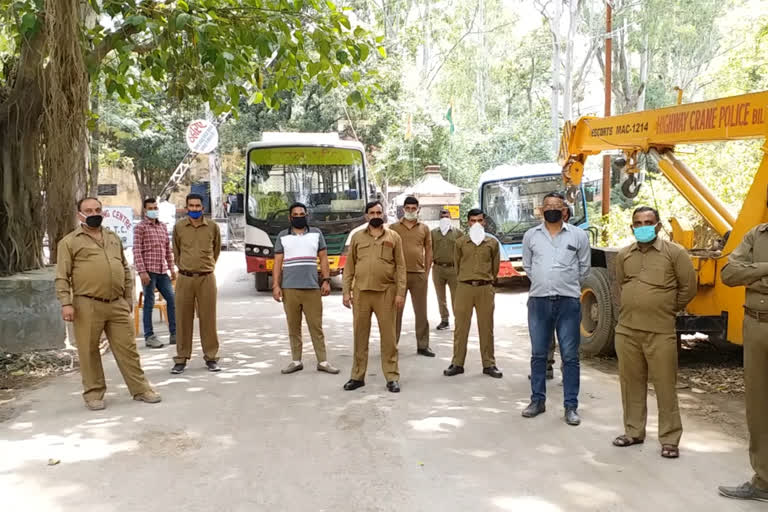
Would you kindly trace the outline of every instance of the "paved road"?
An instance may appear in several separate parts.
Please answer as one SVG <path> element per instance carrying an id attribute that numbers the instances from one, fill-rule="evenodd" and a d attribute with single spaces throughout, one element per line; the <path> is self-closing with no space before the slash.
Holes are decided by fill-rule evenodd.
<path id="1" fill-rule="evenodd" d="M 680 460 L 661 460 L 655 436 L 656 420 L 653 416 L 646 445 L 619 450 L 609 443 L 619 431 L 621 412 L 617 378 L 586 367 L 582 375 L 582 427 L 568 427 L 561 420 L 562 387 L 552 384 L 548 413 L 530 421 L 519 416 L 529 397 L 525 291 L 504 289 L 497 296 L 497 359 L 505 377 L 498 381 L 482 375 L 475 330 L 472 334 L 466 374 L 449 379 L 442 376 L 451 354 L 451 332 L 434 333 L 435 360 L 417 356 L 411 330 L 401 340 L 402 394 L 387 394 L 380 372 L 377 342 L 373 343 L 366 387 L 352 393 L 340 390 L 351 368 L 351 314 L 342 307 L 339 294 L 325 300 L 329 356 L 344 371 L 337 377 L 313 371 L 314 354 L 305 356 L 305 371 L 285 377 L 278 370 L 290 359 L 282 309 L 269 296 L 255 293 L 239 253 L 224 253 L 217 272 L 220 284 L 219 316 L 224 372 L 211 375 L 203 369 L 199 349 L 184 376 L 169 375 L 171 349 L 141 349 L 146 372 L 165 399 L 159 406 L 130 401 L 111 356 L 106 356 L 109 388 L 106 411 L 90 412 L 81 406 L 79 375 L 67 375 L 24 394 L 16 404 L 17 415 L 0 426 L 0 502 L 7 511 L 211 511 L 570 511 L 746 511 L 766 509 L 756 504 L 727 501 L 716 496 L 717 483 L 742 483 L 749 475 L 744 441 L 727 437 L 711 423 L 687 416 Z M 440 319 L 433 300 L 431 319 Z M 49 458 L 62 461 L 49 467 Z"/>

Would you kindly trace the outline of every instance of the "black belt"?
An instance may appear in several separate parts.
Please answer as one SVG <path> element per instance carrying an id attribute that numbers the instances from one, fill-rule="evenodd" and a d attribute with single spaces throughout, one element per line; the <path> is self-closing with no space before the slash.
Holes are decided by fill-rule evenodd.
<path id="1" fill-rule="evenodd" d="M 452 263 L 443 263 L 435 262 L 434 264 L 441 267 L 454 267 L 454 264 Z"/>
<path id="2" fill-rule="evenodd" d="M 483 286 L 492 284 L 492 281 L 484 280 L 472 280 L 468 281 L 461 281 L 462 283 L 470 285 L 475 287 L 479 286 Z"/>
<path id="3" fill-rule="evenodd" d="M 117 301 L 121 298 L 110 299 L 106 299 L 98 297 L 96 297 L 88 295 L 79 295 L 86 298 L 104 303 L 112 303 Z"/>
<path id="4" fill-rule="evenodd" d="M 208 275 L 212 273 L 211 271 L 205 272 L 192 272 L 181 270 L 177 272 L 181 275 L 189 277 L 195 277 L 204 276 Z"/>
<path id="5" fill-rule="evenodd" d="M 750 317 L 755 319 L 759 322 L 768 322 L 768 312 L 764 311 L 758 311 L 750 309 L 745 307 L 745 314 Z"/>

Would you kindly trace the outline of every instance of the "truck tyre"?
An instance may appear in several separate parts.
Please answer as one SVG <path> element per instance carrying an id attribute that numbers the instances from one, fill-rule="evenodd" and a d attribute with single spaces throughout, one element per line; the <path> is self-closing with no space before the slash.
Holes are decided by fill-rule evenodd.
<path id="1" fill-rule="evenodd" d="M 581 320 L 580 324 L 581 342 L 580 347 L 582 355 L 590 357 L 602 354 L 611 354 L 614 350 L 614 332 L 615 326 L 613 305 L 607 269 L 593 267 L 582 285 L 581 302 Z"/>
<path id="2" fill-rule="evenodd" d="M 270 290 L 269 283 L 269 274 L 261 272 L 258 272 L 254 274 L 255 276 L 255 286 L 257 291 L 264 292 Z"/>

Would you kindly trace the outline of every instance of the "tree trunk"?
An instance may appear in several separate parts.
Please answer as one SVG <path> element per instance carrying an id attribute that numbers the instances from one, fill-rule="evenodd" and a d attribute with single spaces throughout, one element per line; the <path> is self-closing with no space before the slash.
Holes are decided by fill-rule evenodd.
<path id="1" fill-rule="evenodd" d="M 40 148 L 42 144 L 42 133 L 40 121 L 43 110 L 43 93 L 39 77 L 42 54 L 46 41 L 45 31 L 40 29 L 34 37 L 23 44 L 16 68 L 15 82 L 6 84 L 10 93 L 6 100 L 0 104 L 0 275 L 8 275 L 41 267 L 43 263 L 43 203 L 40 186 Z"/>
<path id="2" fill-rule="evenodd" d="M 563 100 L 563 114 L 564 120 L 568 121 L 572 120 L 573 110 L 573 73 L 575 36 L 578 19 L 579 0 L 570 0 L 568 7 L 568 28 L 565 53 L 565 69 L 563 79 L 564 83 Z"/>
<path id="3" fill-rule="evenodd" d="M 99 159 L 100 149 L 100 121 L 97 119 L 90 131 L 90 148 L 89 168 L 88 195 L 94 197 L 98 196 L 98 184 L 100 169 Z M 92 84 L 91 97 L 91 112 L 98 118 L 100 108 L 99 103 L 98 88 Z"/>
<path id="4" fill-rule="evenodd" d="M 644 37 L 644 47 L 641 56 L 639 79 L 640 83 L 638 88 L 639 92 L 637 101 L 636 110 L 645 110 L 646 93 L 650 64 L 650 50 L 648 33 L 646 33 Z"/>
<path id="5" fill-rule="evenodd" d="M 146 182 L 145 178 L 149 173 L 145 172 L 144 169 L 138 169 L 133 166 L 132 170 L 142 201 L 146 198 L 155 197 L 152 193 L 151 186 Z"/>
<path id="6" fill-rule="evenodd" d="M 0 202 L 0 275 L 8 275 L 41 267 L 43 263 L 43 203 L 41 195 L 39 176 L 40 163 L 39 150 L 41 139 L 38 123 L 42 103 L 40 96 L 35 95 L 26 105 L 13 108 L 6 120 L 0 123 L 0 184 L 2 200 Z"/>
<path id="7" fill-rule="evenodd" d="M 478 54 L 476 74 L 476 93 L 475 95 L 477 107 L 478 124 L 484 131 L 486 122 L 488 69 L 486 27 L 486 11 L 485 0 L 478 0 L 478 19 L 479 21 L 477 29 L 478 35 Z"/>

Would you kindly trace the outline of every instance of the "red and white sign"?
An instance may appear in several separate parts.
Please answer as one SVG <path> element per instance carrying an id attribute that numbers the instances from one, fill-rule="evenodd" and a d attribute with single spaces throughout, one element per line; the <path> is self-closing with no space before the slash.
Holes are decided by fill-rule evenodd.
<path id="1" fill-rule="evenodd" d="M 121 239 L 124 248 L 128 248 L 133 246 L 133 210 L 131 207 L 119 206 L 105 206 L 103 209 L 103 220 L 102 225 L 107 228 L 115 232 Z"/>
<path id="2" fill-rule="evenodd" d="M 207 120 L 199 119 L 191 122 L 186 131 L 186 142 L 190 150 L 194 152 L 203 154 L 212 152 L 217 146 L 219 138 L 217 130 L 214 124 Z"/>

